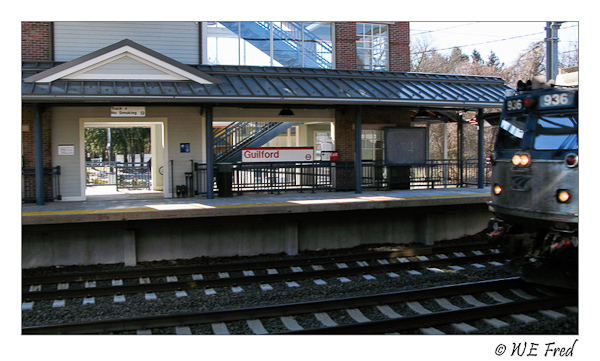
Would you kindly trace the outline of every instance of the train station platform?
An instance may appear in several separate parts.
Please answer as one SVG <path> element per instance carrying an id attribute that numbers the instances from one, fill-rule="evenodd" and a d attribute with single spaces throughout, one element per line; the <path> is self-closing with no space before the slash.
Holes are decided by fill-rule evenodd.
<path id="1" fill-rule="evenodd" d="M 59 202 L 49 202 L 42 206 L 30 203 L 22 204 L 22 224 L 27 225 L 140 220 L 226 216 L 235 216 L 252 214 L 295 213 L 377 209 L 404 207 L 415 207 L 486 203 L 490 198 L 490 187 L 482 188 L 463 187 L 415 190 L 366 191 L 361 194 L 350 192 L 292 192 L 276 194 L 260 193 L 222 198 L 216 195 L 214 199 L 207 199 L 203 196 L 180 198 L 163 198 L 161 193 L 149 193 L 89 196 L 87 201 Z"/>
<path id="2" fill-rule="evenodd" d="M 85 202 L 50 202 L 43 206 L 22 203 L 22 268 L 28 268 L 66 265 L 123 264 L 131 267 L 139 262 L 212 257 L 249 256 L 284 253 L 292 256 L 306 250 L 349 248 L 365 244 L 386 244 L 421 243 L 430 245 L 437 241 L 457 238 L 478 233 L 485 229 L 491 216 L 486 203 L 490 198 L 489 188 L 445 188 L 422 190 L 365 191 L 361 194 L 350 192 L 318 192 L 270 194 L 266 193 L 209 199 L 202 197 L 180 198 L 163 198 L 161 194 L 136 194 L 117 196 L 90 196 Z"/>

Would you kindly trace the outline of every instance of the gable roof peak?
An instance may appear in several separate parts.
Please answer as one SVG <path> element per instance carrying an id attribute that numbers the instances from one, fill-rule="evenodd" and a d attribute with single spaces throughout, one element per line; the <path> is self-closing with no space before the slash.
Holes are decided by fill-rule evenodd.
<path id="1" fill-rule="evenodd" d="M 128 39 L 124 39 L 120 41 L 73 60 L 67 62 L 24 79 L 25 82 L 32 82 L 47 83 L 62 79 L 67 80 L 150 80 L 192 81 L 202 84 L 217 84 L 221 81 L 199 70 L 184 64 Z"/>

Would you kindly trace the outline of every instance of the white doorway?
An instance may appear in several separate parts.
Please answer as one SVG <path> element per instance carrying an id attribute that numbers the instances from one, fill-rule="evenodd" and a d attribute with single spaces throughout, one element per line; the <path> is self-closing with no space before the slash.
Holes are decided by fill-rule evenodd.
<path id="1" fill-rule="evenodd" d="M 166 119 L 156 120 L 145 119 L 140 121 L 134 118 L 125 118 L 118 121 L 111 119 L 81 119 L 81 155 L 82 193 L 86 199 L 94 198 L 103 199 L 114 197 L 131 196 L 142 196 L 163 197 L 165 187 L 168 179 L 167 162 L 163 161 L 168 158 L 166 140 Z"/>

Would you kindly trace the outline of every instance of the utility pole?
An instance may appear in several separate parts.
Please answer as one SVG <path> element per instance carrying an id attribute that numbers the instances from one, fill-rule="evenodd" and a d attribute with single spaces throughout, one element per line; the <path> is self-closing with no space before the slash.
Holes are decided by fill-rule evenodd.
<path id="1" fill-rule="evenodd" d="M 558 74 L 558 30 L 563 22 L 546 22 L 546 40 L 545 38 L 546 45 L 546 81 L 555 80 Z"/>

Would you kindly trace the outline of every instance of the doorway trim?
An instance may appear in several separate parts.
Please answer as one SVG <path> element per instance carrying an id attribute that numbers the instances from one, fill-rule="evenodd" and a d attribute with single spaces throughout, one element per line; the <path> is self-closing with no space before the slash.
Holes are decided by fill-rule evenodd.
<path id="1" fill-rule="evenodd" d="M 160 153 L 162 156 L 162 184 L 162 192 L 166 198 L 165 190 L 170 189 L 169 178 L 169 166 L 168 161 L 169 157 L 168 150 L 168 118 L 164 117 L 154 117 L 142 118 L 124 117 L 119 119 L 111 118 L 79 118 L 80 161 L 80 177 L 81 181 L 80 190 L 81 197 L 84 201 L 87 198 L 85 193 L 86 187 L 85 145 L 85 128 L 91 126 L 105 127 L 107 128 L 121 126 L 151 126 L 151 139 L 155 138 L 160 140 L 162 144 L 162 153 L 155 145 L 151 145 L 151 153 L 153 158 Z M 159 176 L 159 167 L 153 166 L 153 179 Z M 157 125 L 160 133 L 153 136 Z"/>

